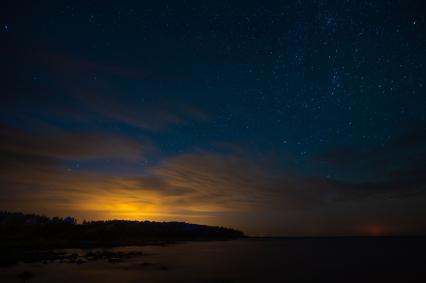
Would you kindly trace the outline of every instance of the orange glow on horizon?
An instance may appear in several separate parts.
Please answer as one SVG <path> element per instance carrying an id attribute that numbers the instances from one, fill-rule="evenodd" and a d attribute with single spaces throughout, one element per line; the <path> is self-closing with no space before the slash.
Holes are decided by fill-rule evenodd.
<path id="1" fill-rule="evenodd" d="M 367 234 L 370 236 L 383 236 L 387 235 L 386 231 L 384 227 L 380 225 L 372 225 L 368 227 L 367 228 Z"/>
<path id="2" fill-rule="evenodd" d="M 109 220 L 113 219 L 128 220 L 136 220 L 140 221 L 144 220 L 159 221 L 180 221 L 193 222 L 207 224 L 217 224 L 213 213 L 224 210 L 220 205 L 186 204 L 180 206 L 175 205 L 175 201 L 180 197 L 171 197 L 167 198 L 153 191 L 140 190 L 136 195 L 134 191 L 123 189 L 119 189 L 106 192 L 101 192 L 75 196 L 65 209 L 70 211 L 79 212 L 80 218 L 88 220 Z"/>

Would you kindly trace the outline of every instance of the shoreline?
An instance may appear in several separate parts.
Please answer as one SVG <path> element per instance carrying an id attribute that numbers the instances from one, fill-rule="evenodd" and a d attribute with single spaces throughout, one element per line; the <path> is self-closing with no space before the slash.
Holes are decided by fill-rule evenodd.
<path id="1" fill-rule="evenodd" d="M 60 243 L 56 243 L 45 245 L 19 245 L 2 242 L 0 245 L 0 268 L 5 267 L 14 266 L 20 262 L 41 262 L 45 260 L 51 260 L 62 259 L 65 250 L 104 250 L 123 247 L 135 247 L 158 246 L 166 246 L 192 242 L 204 242 L 225 241 L 246 239 L 248 237 L 241 237 L 239 238 L 192 238 L 170 239 L 148 239 L 137 241 L 113 242 L 109 241 L 101 242 Z M 66 257 L 70 259 L 75 257 L 74 255 Z"/>

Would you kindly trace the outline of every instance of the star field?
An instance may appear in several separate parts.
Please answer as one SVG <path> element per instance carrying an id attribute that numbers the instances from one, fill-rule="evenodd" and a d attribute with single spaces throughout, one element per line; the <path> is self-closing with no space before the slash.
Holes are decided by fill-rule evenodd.
<path id="1" fill-rule="evenodd" d="M 48 213 L 76 213 L 85 218 L 126 217 L 126 210 L 113 214 L 108 206 L 91 209 L 85 203 L 87 198 L 99 202 L 129 202 L 140 208 L 145 200 L 154 206 L 149 214 L 164 219 L 199 217 L 206 222 L 230 224 L 256 233 L 283 234 L 305 234 L 362 233 L 367 225 L 383 225 L 388 233 L 415 233 L 426 230 L 414 218 L 412 227 L 403 222 L 413 215 L 403 210 L 412 206 L 417 218 L 424 214 L 426 183 L 423 173 L 426 167 L 425 66 L 426 35 L 425 6 L 422 1 L 330 1 L 230 1 L 126 1 L 109 4 L 92 1 L 49 1 L 38 3 L 6 1 L 1 13 L 2 102 L 0 118 L 2 163 L 1 182 L 11 197 L 0 201 L 6 208 L 25 207 L 34 187 L 55 204 L 45 209 L 35 201 L 28 209 Z M 315 231 L 302 228 L 297 223 L 319 223 Z M 277 220 L 280 229 L 263 224 L 269 217 Z M 62 178 L 73 186 L 56 185 L 56 178 Z M 32 175 L 33 181 L 15 182 Z M 336 218 L 337 214 L 346 215 L 347 221 Z M 382 215 L 391 215 L 392 221 Z M 250 221 L 254 213 L 258 218 Z"/>

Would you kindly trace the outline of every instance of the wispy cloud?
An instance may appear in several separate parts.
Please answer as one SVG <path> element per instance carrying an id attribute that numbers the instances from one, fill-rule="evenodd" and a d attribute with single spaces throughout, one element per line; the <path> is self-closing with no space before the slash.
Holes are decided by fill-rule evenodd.
<path id="1" fill-rule="evenodd" d="M 92 111 L 92 114 L 96 114 L 109 120 L 113 120 L 132 127 L 153 131 L 164 131 L 178 125 L 183 125 L 195 121 L 204 121 L 208 118 L 208 114 L 200 108 L 187 102 L 183 102 L 173 97 L 163 98 L 157 98 L 148 96 L 148 98 L 142 97 L 136 100 L 123 95 L 119 97 L 112 95 L 98 95 L 93 92 L 90 95 L 77 97 L 80 104 Z"/>
<path id="2" fill-rule="evenodd" d="M 22 56 L 13 59 L 16 65 L 30 64 L 38 67 L 40 74 L 47 74 L 54 79 L 47 81 L 35 75 L 33 80 L 23 84 L 12 81 L 5 81 L 3 91 L 6 98 L 5 104 L 10 107 L 4 107 L 6 112 L 10 109 L 20 109 L 20 113 L 8 112 L 8 119 L 14 118 L 21 120 L 27 116 L 31 118 L 50 117 L 57 117 L 59 121 L 77 124 L 81 123 L 85 126 L 97 126 L 102 121 L 149 131 L 167 131 L 174 127 L 207 120 L 209 115 L 203 106 L 189 100 L 183 101 L 175 91 L 182 92 L 171 75 L 155 74 L 149 71 L 113 64 L 104 63 L 100 64 L 95 61 L 71 56 L 67 54 L 46 53 L 39 50 L 22 50 Z M 117 82 L 117 79 L 126 79 L 127 86 Z M 173 91 L 166 87 L 167 83 L 172 86 Z M 33 54 L 29 59 L 27 54 Z"/>
<path id="3" fill-rule="evenodd" d="M 320 165 L 330 168 L 334 171 L 349 172 L 347 173 L 355 172 L 362 173 L 372 179 L 387 179 L 404 178 L 402 175 L 411 174 L 410 178 L 415 182 L 425 169 L 426 165 L 426 150 L 424 146 L 426 143 L 426 125 L 423 123 L 419 123 L 414 127 L 407 129 L 398 136 L 392 137 L 386 142 L 378 145 L 357 147 L 353 146 L 337 146 L 314 156 L 310 160 L 315 166 Z"/>
<path id="4" fill-rule="evenodd" d="M 255 159 L 249 155 L 228 152 L 222 154 L 203 151 L 197 151 L 164 159 L 139 175 L 125 176 L 79 171 L 70 172 L 48 157 L 17 154 L 4 155 L 1 162 L 1 206 L 6 209 L 25 210 L 54 214 L 70 214 L 89 219 L 114 218 L 169 220 L 182 220 L 233 226 L 244 229 L 251 234 L 266 230 L 273 234 L 302 235 L 335 234 L 368 234 L 370 228 L 378 225 L 387 233 L 397 233 L 401 231 L 421 232 L 426 227 L 419 227 L 416 222 L 405 222 L 407 208 L 421 216 L 424 212 L 425 178 L 413 178 L 410 172 L 401 172 L 400 176 L 373 183 L 350 184 L 324 178 L 307 176 L 288 171 L 266 157 Z M 415 199 L 409 194 L 416 194 Z M 393 215 L 391 220 L 386 215 Z"/>
<path id="5" fill-rule="evenodd" d="M 40 133 L 41 132 L 29 132 L 0 123 L 0 151 L 10 154 L 29 155 L 55 159 L 74 160 L 109 159 L 133 161 L 138 160 L 146 153 L 153 150 L 153 145 L 147 142 L 142 143 L 128 137 L 103 133 L 71 131 L 66 131 L 59 129 L 52 131 Z"/>

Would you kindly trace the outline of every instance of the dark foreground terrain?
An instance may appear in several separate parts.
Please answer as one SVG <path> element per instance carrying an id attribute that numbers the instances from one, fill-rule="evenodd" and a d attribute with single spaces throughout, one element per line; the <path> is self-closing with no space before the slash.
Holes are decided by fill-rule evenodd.
<path id="1" fill-rule="evenodd" d="M 75 218 L 69 217 L 61 218 L 55 217 L 51 218 L 39 215 L 18 213 L 0 212 L 0 245 L 33 248 L 50 248 L 91 247 L 95 245 L 103 246 L 107 245 L 139 243 L 146 241 L 169 241 L 185 239 L 197 240 L 200 239 L 223 239 L 236 238 L 244 236 L 242 232 L 234 229 L 222 227 L 194 224 L 183 222 L 164 222 L 142 221 L 115 220 L 99 221 L 91 221 L 78 224 Z"/>
<path id="2" fill-rule="evenodd" d="M 424 238 L 298 238 L 276 239 L 255 239 L 249 238 L 227 241 L 206 241 L 180 242 L 173 245 L 132 247 L 120 247 L 104 249 L 84 249 L 58 250 L 46 253 L 45 258 L 35 261 L 21 262 L 14 266 L 0 268 L 1 282 L 37 282 L 41 283 L 58 282 L 64 283 L 85 282 L 135 282 L 174 282 L 178 283 L 189 282 L 229 283 L 244 282 L 426 282 L 426 251 Z"/>
<path id="3" fill-rule="evenodd" d="M 426 282 L 426 237 L 349 237 L 327 238 L 246 238 L 241 231 L 220 227 L 215 227 L 178 222 L 102 221 L 78 223 L 72 218 L 64 219 L 4 212 L 0 214 L 0 282 L 37 282 L 41 283 L 68 282 L 154 282 L 299 282 Z"/>
<path id="4" fill-rule="evenodd" d="M 168 222 L 134 221 L 117 220 L 84 222 L 79 225 L 73 217 L 60 218 L 56 217 L 52 218 L 31 214 L 0 212 L 0 266 L 12 266 L 21 261 L 28 262 L 33 262 L 49 260 L 63 260 L 64 255 L 52 252 L 54 249 L 77 248 L 92 248 L 137 245 L 161 245 L 173 243 L 178 241 L 215 240 L 235 239 L 244 236 L 242 232 L 228 228 L 194 224 L 182 222 Z M 69 260 L 77 260 L 75 256 L 67 255 Z"/>

